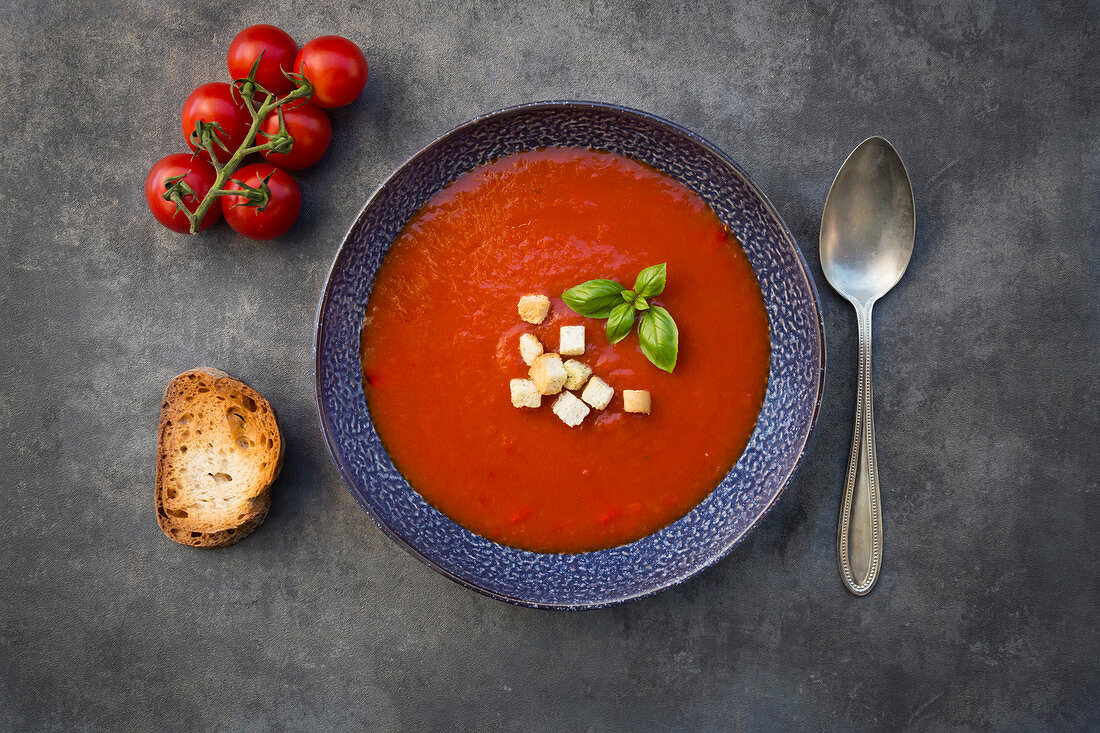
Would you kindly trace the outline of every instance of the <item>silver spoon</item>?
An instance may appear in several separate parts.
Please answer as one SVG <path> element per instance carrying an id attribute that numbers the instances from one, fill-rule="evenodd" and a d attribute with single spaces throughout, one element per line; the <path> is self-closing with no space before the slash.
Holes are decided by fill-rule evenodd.
<path id="1" fill-rule="evenodd" d="M 859 363 L 855 426 L 838 531 L 838 562 L 842 581 L 853 594 L 866 595 L 878 579 L 883 556 L 883 526 L 874 429 L 871 360 L 873 304 L 899 282 L 910 260 L 915 240 L 915 207 L 910 180 L 900 156 L 887 140 L 873 136 L 860 144 L 848 157 L 834 179 L 825 204 L 820 231 L 820 257 L 825 276 L 834 289 L 856 308 L 859 339 Z"/>

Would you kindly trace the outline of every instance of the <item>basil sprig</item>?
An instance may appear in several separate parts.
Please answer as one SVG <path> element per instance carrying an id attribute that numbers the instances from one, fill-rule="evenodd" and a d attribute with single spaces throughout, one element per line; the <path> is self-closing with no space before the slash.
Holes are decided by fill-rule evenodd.
<path id="1" fill-rule="evenodd" d="M 617 343 L 627 336 L 633 328 L 636 315 L 641 314 L 638 330 L 639 341 L 643 354 L 658 368 L 671 373 L 676 365 L 678 353 L 678 331 L 675 321 L 665 308 L 650 303 L 649 299 L 663 292 L 666 282 L 666 262 L 646 268 L 639 273 L 632 289 L 628 289 L 614 280 L 596 278 L 564 291 L 562 297 L 567 306 L 579 314 L 589 317 L 607 319 L 606 332 L 609 343 Z"/>

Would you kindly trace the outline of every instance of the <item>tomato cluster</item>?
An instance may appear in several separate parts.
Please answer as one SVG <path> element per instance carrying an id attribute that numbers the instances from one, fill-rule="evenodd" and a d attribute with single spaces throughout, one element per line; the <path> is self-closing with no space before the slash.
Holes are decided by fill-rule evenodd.
<path id="1" fill-rule="evenodd" d="M 301 192 L 289 170 L 301 170 L 319 162 L 330 144 L 333 130 L 325 109 L 351 104 L 364 89 L 368 74 L 367 60 L 356 44 L 340 36 L 320 36 L 300 48 L 291 36 L 276 26 L 260 24 L 243 29 L 233 40 L 227 54 L 227 65 L 234 83 L 212 82 L 199 86 L 186 98 L 181 115 L 182 132 L 193 153 L 177 153 L 161 159 L 151 169 L 145 181 L 145 199 L 156 220 L 170 229 L 182 232 L 204 230 L 223 216 L 235 231 L 252 239 L 269 239 L 281 235 L 293 225 L 301 209 Z M 241 163 L 238 152 L 260 153 L 265 160 L 231 170 L 224 165 Z M 196 212 L 209 194 L 217 197 L 197 222 Z M 274 109 L 260 102 L 267 98 L 280 106 Z M 261 121 L 256 111 L 270 108 Z"/>

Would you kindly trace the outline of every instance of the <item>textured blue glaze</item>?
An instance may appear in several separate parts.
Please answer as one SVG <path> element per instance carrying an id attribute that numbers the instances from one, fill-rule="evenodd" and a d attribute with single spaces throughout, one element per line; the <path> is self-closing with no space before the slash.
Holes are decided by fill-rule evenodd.
<path id="1" fill-rule="evenodd" d="M 817 415 L 824 373 L 824 342 L 816 291 L 793 237 L 765 197 L 733 162 L 701 137 L 654 116 L 620 107 L 580 102 L 548 102 L 521 106 L 486 115 L 456 128 L 410 159 L 369 199 L 338 252 L 319 306 L 315 348 L 317 396 L 322 428 L 330 453 L 354 497 L 386 533 L 436 570 L 469 587 L 499 599 L 530 606 L 572 609 L 599 607 L 644 596 L 683 581 L 725 555 L 760 520 L 782 492 L 799 461 Z M 432 507 L 411 487 L 389 458 L 371 420 L 363 389 L 359 353 L 360 329 L 375 274 L 402 226 L 434 192 L 473 167 L 514 152 L 552 146 L 591 148 L 619 153 L 651 165 L 687 185 L 709 203 L 742 244 L 759 281 L 767 308 L 772 349 L 768 386 L 758 423 L 742 456 L 716 489 L 690 513 L 662 530 L 630 544 L 601 551 L 577 554 L 539 554 L 502 546 L 466 530 Z"/>

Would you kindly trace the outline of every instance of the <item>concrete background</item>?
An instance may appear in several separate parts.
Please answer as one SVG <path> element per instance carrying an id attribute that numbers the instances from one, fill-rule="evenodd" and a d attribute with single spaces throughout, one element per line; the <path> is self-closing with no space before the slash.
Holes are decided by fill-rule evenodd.
<path id="1" fill-rule="evenodd" d="M 0 9 L 0 329 L 0 726 L 6 729 L 619 730 L 1097 730 L 1100 726 L 1098 511 L 1098 243 L 1100 239 L 1100 5 L 1068 3 L 647 2 L 277 3 L 220 2 L 6 3 Z M 790 224 L 821 284 L 830 358 L 825 401 L 811 451 L 777 508 L 743 546 L 703 576 L 657 597 L 606 611 L 566 615 L 514 608 L 462 589 L 413 560 L 379 533 L 343 488 L 323 448 L 314 409 L 310 349 L 316 301 L 340 238 L 369 193 L 401 161 L 444 130 L 478 113 L 526 101 L 570 97 L 626 104 L 668 117 L 715 141 L 748 170 Z M 195 84 L 225 78 L 224 53 L 234 33 L 251 22 L 276 22 L 300 40 L 335 32 L 359 41 L 372 65 L 368 89 L 356 105 L 334 112 L 335 141 L 323 163 L 301 175 L 306 209 L 290 235 L 268 244 L 249 243 L 222 226 L 196 239 L 167 232 L 150 219 L 140 190 L 146 171 L 159 156 L 183 149 L 177 110 Z M 849 149 L 875 132 L 894 141 L 910 168 L 918 204 L 919 233 L 909 274 L 876 311 L 877 424 L 887 526 L 885 571 L 875 592 L 860 600 L 843 591 L 833 561 L 838 502 L 850 437 L 855 368 L 854 315 L 820 278 L 816 231 L 829 182 Z M 207 363 L 250 381 L 278 408 L 289 449 L 269 519 L 255 535 L 228 551 L 193 551 L 165 540 L 153 519 L 154 427 L 161 390 L 175 373 Z"/>

